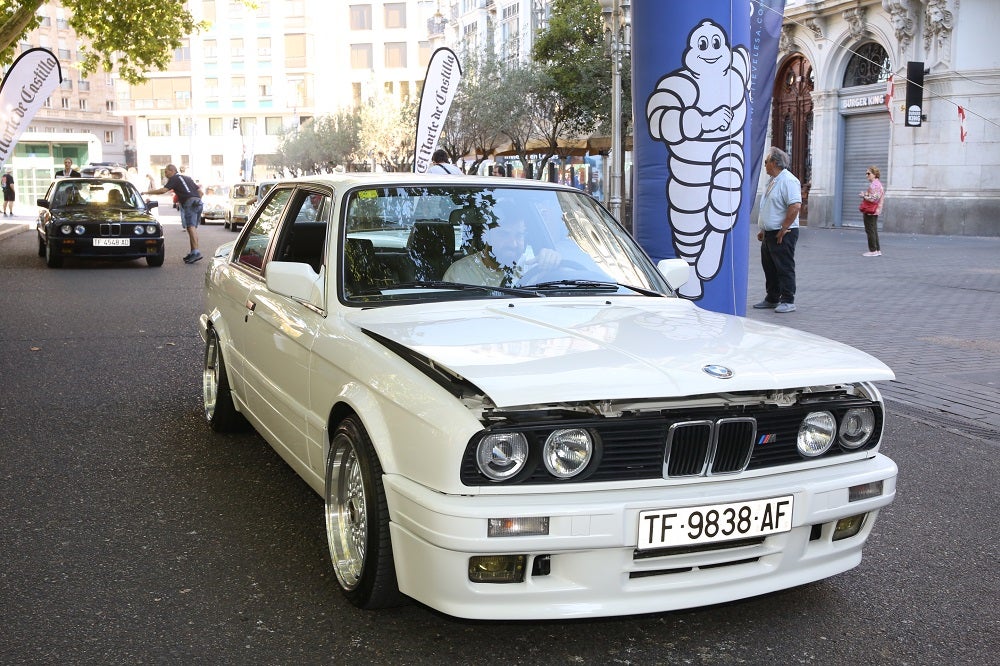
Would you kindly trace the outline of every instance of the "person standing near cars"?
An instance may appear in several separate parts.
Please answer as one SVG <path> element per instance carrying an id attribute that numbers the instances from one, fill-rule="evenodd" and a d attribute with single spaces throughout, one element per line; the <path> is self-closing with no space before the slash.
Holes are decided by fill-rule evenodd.
<path id="1" fill-rule="evenodd" d="M 432 155 L 432 165 L 428 168 L 427 173 L 432 174 L 440 174 L 463 175 L 463 172 L 456 166 L 450 163 L 448 154 L 445 150 L 438 148 Z"/>
<path id="2" fill-rule="evenodd" d="M 880 169 L 875 166 L 870 166 L 866 171 L 866 178 L 869 184 L 868 188 L 858 194 L 862 199 L 860 207 L 863 217 L 869 251 L 862 256 L 882 256 L 878 232 L 878 218 L 882 210 L 884 195 L 884 188 L 880 180 Z"/>
<path id="3" fill-rule="evenodd" d="M 203 258 L 199 249 L 198 228 L 203 208 L 201 189 L 191 177 L 179 173 L 175 165 L 169 163 L 164 170 L 167 179 L 163 187 L 148 190 L 143 194 L 152 195 L 163 194 L 171 190 L 178 200 L 182 226 L 186 229 L 189 237 L 191 251 L 183 259 L 185 263 L 192 264 Z"/>
<path id="4" fill-rule="evenodd" d="M 73 162 L 71 158 L 66 158 L 64 161 L 64 169 L 61 171 L 56 173 L 56 178 L 81 177 L 81 173 L 73 168 Z"/>
<path id="5" fill-rule="evenodd" d="M 794 252 L 799 233 L 799 212 L 801 208 L 801 183 L 789 170 L 790 160 L 788 154 L 776 147 L 771 147 L 766 153 L 764 167 L 769 179 L 759 207 L 757 239 L 761 241 L 761 258 L 765 279 L 766 294 L 764 300 L 752 306 L 756 309 L 773 309 L 778 313 L 794 312 L 796 308 L 795 301 L 796 281 Z"/>
<path id="6" fill-rule="evenodd" d="M 3 197 L 3 215 L 14 216 L 14 202 L 16 198 L 15 187 L 15 180 L 12 174 L 12 167 L 7 166 L 0 180 L 0 187 L 2 187 Z"/>

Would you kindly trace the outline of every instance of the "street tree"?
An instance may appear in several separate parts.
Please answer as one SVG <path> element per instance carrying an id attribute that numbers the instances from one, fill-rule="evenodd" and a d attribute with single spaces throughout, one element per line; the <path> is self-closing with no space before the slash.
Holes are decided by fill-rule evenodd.
<path id="1" fill-rule="evenodd" d="M 390 172 L 407 171 L 412 169 L 416 122 L 417 103 L 399 98 L 383 91 L 371 97 L 360 106 L 359 113 L 360 128 L 359 135 L 359 144 L 361 151 L 383 169 Z"/>
<path id="2" fill-rule="evenodd" d="M 98 71 L 115 72 L 128 83 L 137 84 L 145 80 L 147 72 L 165 70 L 171 62 L 174 50 L 182 46 L 182 38 L 209 26 L 205 21 L 196 21 L 184 2 L 169 0 L 61 0 L 57 3 L 69 11 L 68 24 L 80 39 L 80 69 L 85 75 Z M 16 58 L 18 45 L 26 35 L 39 26 L 42 18 L 37 12 L 47 0 L 0 0 L 0 63 L 9 64 Z M 241 4 L 253 7 L 253 0 L 237 0 Z"/>
<path id="3" fill-rule="evenodd" d="M 361 159 L 359 139 L 359 114 L 353 110 L 342 109 L 333 114 L 314 117 L 297 127 L 286 129 L 280 137 L 273 164 L 277 169 L 288 172 L 293 176 L 331 172 L 339 165 L 346 166 Z"/>

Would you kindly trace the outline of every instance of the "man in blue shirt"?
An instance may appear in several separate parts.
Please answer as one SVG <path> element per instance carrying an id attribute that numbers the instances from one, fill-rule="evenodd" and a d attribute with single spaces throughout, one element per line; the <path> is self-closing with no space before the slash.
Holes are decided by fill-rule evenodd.
<path id="1" fill-rule="evenodd" d="M 185 263 L 192 264 L 201 259 L 202 255 L 199 250 L 198 229 L 203 209 L 201 189 L 191 177 L 179 173 L 175 165 L 169 163 L 164 170 L 167 180 L 162 188 L 148 190 L 142 194 L 161 194 L 171 191 L 177 196 L 180 208 L 181 222 L 188 233 L 191 251 L 183 259 Z"/>
<path id="2" fill-rule="evenodd" d="M 760 203 L 758 218 L 758 240 L 762 241 L 761 258 L 765 279 L 766 296 L 764 300 L 752 306 L 756 309 L 773 309 L 778 313 L 795 312 L 795 247 L 799 233 L 799 212 L 801 208 L 801 183 L 788 169 L 791 160 L 786 152 L 772 146 L 767 152 L 764 163 L 765 172 L 770 176 Z"/>

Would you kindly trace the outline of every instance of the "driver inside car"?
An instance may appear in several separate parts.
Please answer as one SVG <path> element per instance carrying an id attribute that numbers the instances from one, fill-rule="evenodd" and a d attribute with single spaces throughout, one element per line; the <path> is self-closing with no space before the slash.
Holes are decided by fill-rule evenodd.
<path id="1" fill-rule="evenodd" d="M 488 226 L 483 235 L 484 245 L 482 250 L 459 259 L 446 270 L 442 280 L 450 282 L 494 287 L 513 286 L 529 271 L 548 270 L 558 265 L 561 260 L 559 253 L 549 248 L 543 248 L 536 252 L 526 244 L 527 227 L 523 218 L 513 218 L 502 223 L 495 222 Z"/>

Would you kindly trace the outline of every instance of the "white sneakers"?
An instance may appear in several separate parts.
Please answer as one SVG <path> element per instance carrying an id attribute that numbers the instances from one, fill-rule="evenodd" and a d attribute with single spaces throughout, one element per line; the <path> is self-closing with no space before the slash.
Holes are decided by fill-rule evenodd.
<path id="1" fill-rule="evenodd" d="M 867 257 L 881 256 L 883 256 L 882 255 L 881 251 L 869 251 L 871 252 L 866 252 L 861 255 Z"/>

